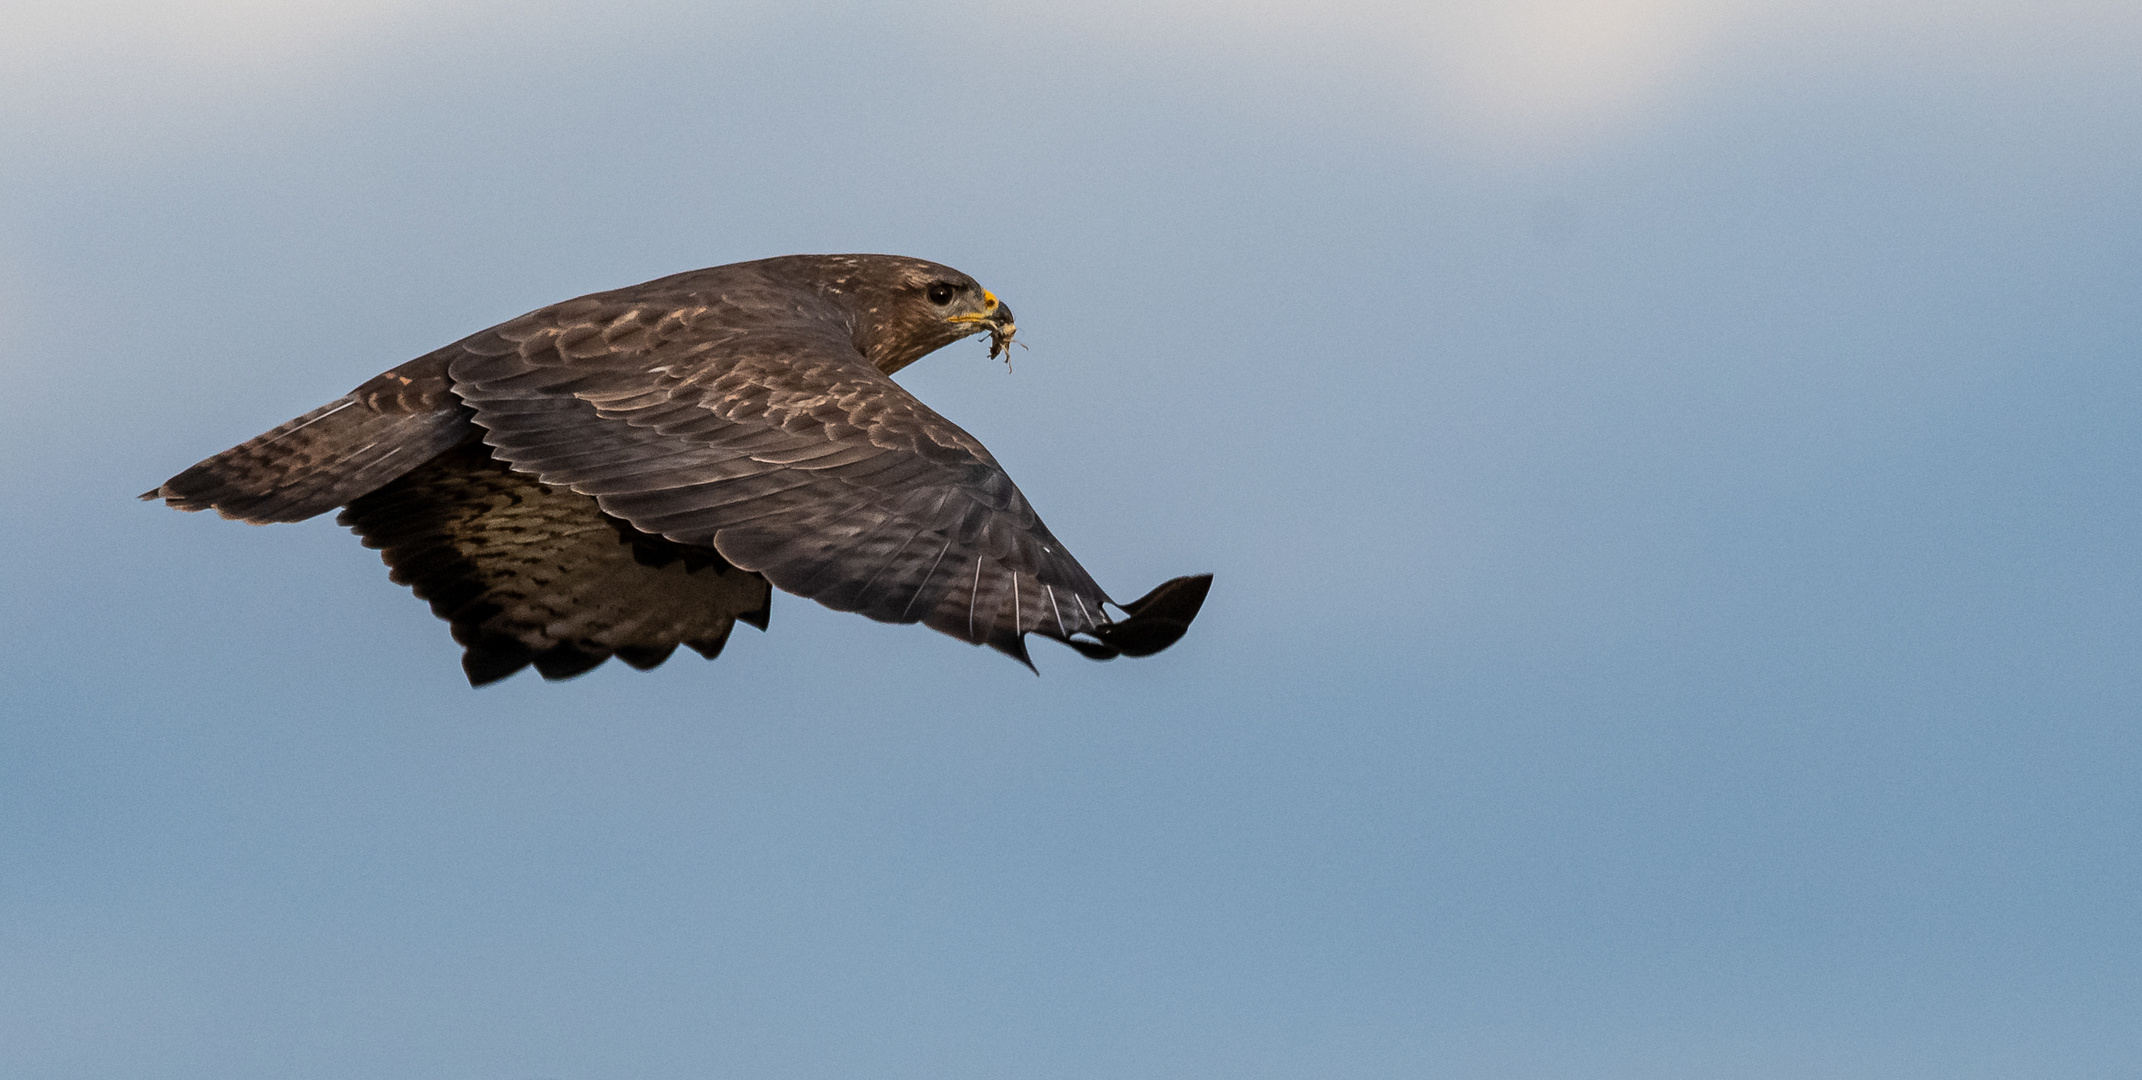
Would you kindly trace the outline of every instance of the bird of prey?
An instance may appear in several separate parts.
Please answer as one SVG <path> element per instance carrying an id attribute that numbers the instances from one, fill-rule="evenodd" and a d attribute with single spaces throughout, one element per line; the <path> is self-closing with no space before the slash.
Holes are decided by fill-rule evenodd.
<path id="1" fill-rule="evenodd" d="M 766 628 L 772 587 L 886 622 L 918 623 L 1030 663 L 1024 635 L 1052 637 L 1095 659 L 1155 654 L 1180 638 L 1202 605 L 1211 575 L 1177 577 L 1109 615 L 1110 598 L 1052 534 L 983 444 L 909 394 L 889 377 L 930 351 L 985 331 L 996 357 L 1016 333 L 1010 308 L 964 273 L 925 260 L 883 255 L 796 255 L 696 270 L 553 304 L 477 333 L 387 371 L 340 398 L 185 470 L 141 497 L 258 524 L 304 520 L 331 509 L 451 628 L 472 686 L 497 681 L 532 664 L 545 679 L 572 678 L 615 656 L 643 671 L 664 662 L 680 644 L 715 658 L 738 620 Z"/>

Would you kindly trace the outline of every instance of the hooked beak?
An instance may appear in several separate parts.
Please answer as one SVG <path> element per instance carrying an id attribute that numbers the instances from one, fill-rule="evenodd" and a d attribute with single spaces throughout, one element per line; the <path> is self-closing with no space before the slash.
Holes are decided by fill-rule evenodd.
<path id="1" fill-rule="evenodd" d="M 952 316 L 951 322 L 977 324 L 977 329 L 987 329 L 991 336 L 989 356 L 993 360 L 1006 352 L 1016 332 L 1016 326 L 1012 310 L 991 292 L 984 290 L 983 295 L 985 306 L 983 313 Z"/>

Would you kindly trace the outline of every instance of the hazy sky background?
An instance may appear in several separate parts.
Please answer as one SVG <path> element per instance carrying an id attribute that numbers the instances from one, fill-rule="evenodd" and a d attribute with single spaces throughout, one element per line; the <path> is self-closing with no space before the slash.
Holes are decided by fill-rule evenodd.
<path id="1" fill-rule="evenodd" d="M 538 1078 L 2133 1077 L 2142 1067 L 2142 783 L 2142 10 L 2131 4 L 1636 0 L 838 4 L 211 2 L 0 3 L 0 673 L 0 1072 L 47 1078 Z M 1037 641 L 1038 679 L 997 654 L 778 597 L 768 634 L 740 630 L 722 659 L 467 689 L 445 628 L 331 519 L 260 529 L 134 502 L 136 493 L 407 358 L 543 303 L 690 268 L 792 251 L 923 255 L 968 270 L 1017 308 L 1025 342 L 1010 375 L 968 341 L 909 369 L 902 381 L 989 444 L 1066 542 L 1117 596 L 1199 570 L 1218 579 L 1194 632 L 1159 658 L 1098 664 Z"/>

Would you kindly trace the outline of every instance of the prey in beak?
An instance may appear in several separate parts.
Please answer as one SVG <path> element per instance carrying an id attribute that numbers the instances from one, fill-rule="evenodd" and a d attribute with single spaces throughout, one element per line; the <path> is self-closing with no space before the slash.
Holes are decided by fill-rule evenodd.
<path id="1" fill-rule="evenodd" d="M 1016 333 L 1016 325 L 1012 311 L 991 292 L 983 290 L 984 310 L 980 313 L 963 314 L 950 317 L 950 321 L 976 324 L 990 333 L 989 359 L 995 359 L 1003 355 L 1009 371 L 1010 366 L 1008 351 Z"/>

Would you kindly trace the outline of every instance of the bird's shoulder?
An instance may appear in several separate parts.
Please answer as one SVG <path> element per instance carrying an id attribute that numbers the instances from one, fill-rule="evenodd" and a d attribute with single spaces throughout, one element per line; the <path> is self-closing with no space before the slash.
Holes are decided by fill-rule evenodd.
<path id="1" fill-rule="evenodd" d="M 464 338 L 411 365 L 441 371 L 471 405 L 506 397 L 573 396 L 594 406 L 601 416 L 634 423 L 689 426 L 689 416 L 720 420 L 732 428 L 699 430 L 701 439 L 769 428 L 822 440 L 866 443 L 945 464 L 1000 468 L 982 442 L 914 397 L 869 361 L 855 345 L 851 313 L 815 289 L 740 264 L 694 271 L 551 304 Z M 514 423 L 505 415 L 486 423 Z"/>
<path id="2" fill-rule="evenodd" d="M 670 363 L 698 361 L 698 366 L 720 366 L 751 355 L 803 351 L 837 356 L 851 336 L 850 316 L 828 297 L 808 287 L 752 271 L 748 266 L 727 266 L 687 272 L 623 288 L 592 293 L 544 306 L 473 334 L 441 350 L 476 357 L 516 358 L 531 366 L 627 367 L 657 359 Z"/>

